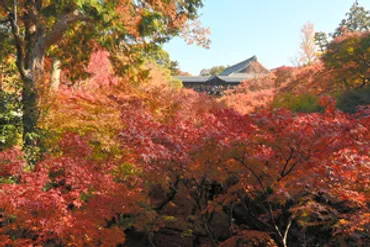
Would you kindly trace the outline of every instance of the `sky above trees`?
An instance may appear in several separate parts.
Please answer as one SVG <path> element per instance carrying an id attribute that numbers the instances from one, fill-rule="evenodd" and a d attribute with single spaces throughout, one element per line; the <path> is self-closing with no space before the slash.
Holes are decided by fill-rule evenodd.
<path id="1" fill-rule="evenodd" d="M 262 0 L 258 1 L 246 0 L 205 0 L 205 6 L 201 12 L 203 25 L 211 28 L 211 36 L 212 44 L 209 50 L 193 45 L 189 46 L 179 38 L 174 39 L 164 46 L 170 54 L 172 59 L 178 61 L 182 70 L 197 75 L 203 69 L 218 65 L 231 65 L 254 55 L 269 69 L 284 65 L 291 65 L 291 59 L 299 54 L 300 32 L 303 25 L 308 21 L 314 24 L 316 31 L 333 32 L 353 4 L 355 0 L 312 0 L 308 1 L 298 0 Z M 358 0 L 359 4 L 370 10 L 370 0 Z"/>

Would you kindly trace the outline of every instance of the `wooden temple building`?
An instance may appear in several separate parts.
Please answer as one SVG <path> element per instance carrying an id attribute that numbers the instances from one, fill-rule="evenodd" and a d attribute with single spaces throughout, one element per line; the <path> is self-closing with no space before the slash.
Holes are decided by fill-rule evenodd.
<path id="1" fill-rule="evenodd" d="M 267 73 L 269 71 L 259 63 L 256 56 L 254 56 L 248 59 L 229 67 L 223 71 L 220 75 L 216 75 L 208 77 L 206 76 L 180 76 L 174 77 L 182 81 L 184 88 L 191 88 L 198 92 L 205 92 L 209 94 L 222 95 L 224 91 L 232 88 L 238 85 L 243 81 L 255 78 Z"/>

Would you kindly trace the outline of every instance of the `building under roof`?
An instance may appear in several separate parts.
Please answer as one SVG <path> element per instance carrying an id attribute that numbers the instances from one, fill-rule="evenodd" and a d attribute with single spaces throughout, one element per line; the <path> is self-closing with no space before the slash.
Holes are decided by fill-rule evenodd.
<path id="1" fill-rule="evenodd" d="M 206 92 L 212 94 L 221 95 L 223 91 L 229 89 L 238 85 L 243 81 L 261 76 L 261 74 L 265 74 L 269 71 L 259 63 L 256 56 L 247 59 L 234 65 L 229 67 L 223 71 L 220 75 L 214 75 L 209 77 L 205 76 L 180 76 L 174 77 L 182 81 L 184 88 L 191 88 L 199 92 Z"/>

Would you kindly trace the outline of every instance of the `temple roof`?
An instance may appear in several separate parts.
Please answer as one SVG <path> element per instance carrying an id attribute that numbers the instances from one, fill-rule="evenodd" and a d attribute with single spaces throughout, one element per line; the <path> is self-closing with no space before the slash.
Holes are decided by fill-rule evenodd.
<path id="1" fill-rule="evenodd" d="M 189 86 L 198 84 L 215 85 L 223 85 L 221 84 L 230 85 L 235 85 L 239 84 L 243 81 L 254 78 L 255 77 L 262 73 L 263 74 L 269 71 L 261 65 L 257 60 L 257 56 L 253 56 L 224 70 L 220 75 L 214 75 L 209 77 L 207 76 L 175 76 L 175 78 L 181 80 L 183 84 Z"/>
<path id="2" fill-rule="evenodd" d="M 174 78 L 181 80 L 183 82 L 194 83 L 203 82 L 203 83 L 207 82 L 207 80 L 211 77 L 205 76 L 174 76 Z"/>
<path id="3" fill-rule="evenodd" d="M 232 66 L 223 71 L 220 75 L 221 76 L 230 76 L 235 73 L 239 73 L 246 69 L 250 66 L 252 62 L 257 61 L 257 57 L 255 56 L 252 57 L 247 59 Z"/>
<path id="4" fill-rule="evenodd" d="M 188 84 L 238 84 L 245 80 L 252 78 L 250 76 L 246 75 L 247 76 L 240 77 L 220 76 L 213 76 L 209 77 L 199 76 L 180 76 L 174 77 L 177 79 L 181 80 L 183 83 Z"/>

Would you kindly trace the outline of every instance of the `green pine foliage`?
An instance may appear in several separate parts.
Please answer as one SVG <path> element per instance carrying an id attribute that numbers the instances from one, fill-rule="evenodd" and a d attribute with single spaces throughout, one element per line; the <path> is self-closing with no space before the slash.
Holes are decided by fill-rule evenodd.
<path id="1" fill-rule="evenodd" d="M 343 19 L 340 24 L 339 26 L 332 35 L 333 37 L 337 37 L 343 35 L 345 31 L 346 32 L 365 32 L 370 30 L 370 12 L 363 7 L 359 5 L 357 1 L 351 6 L 350 10 L 346 15 L 347 19 Z"/>

